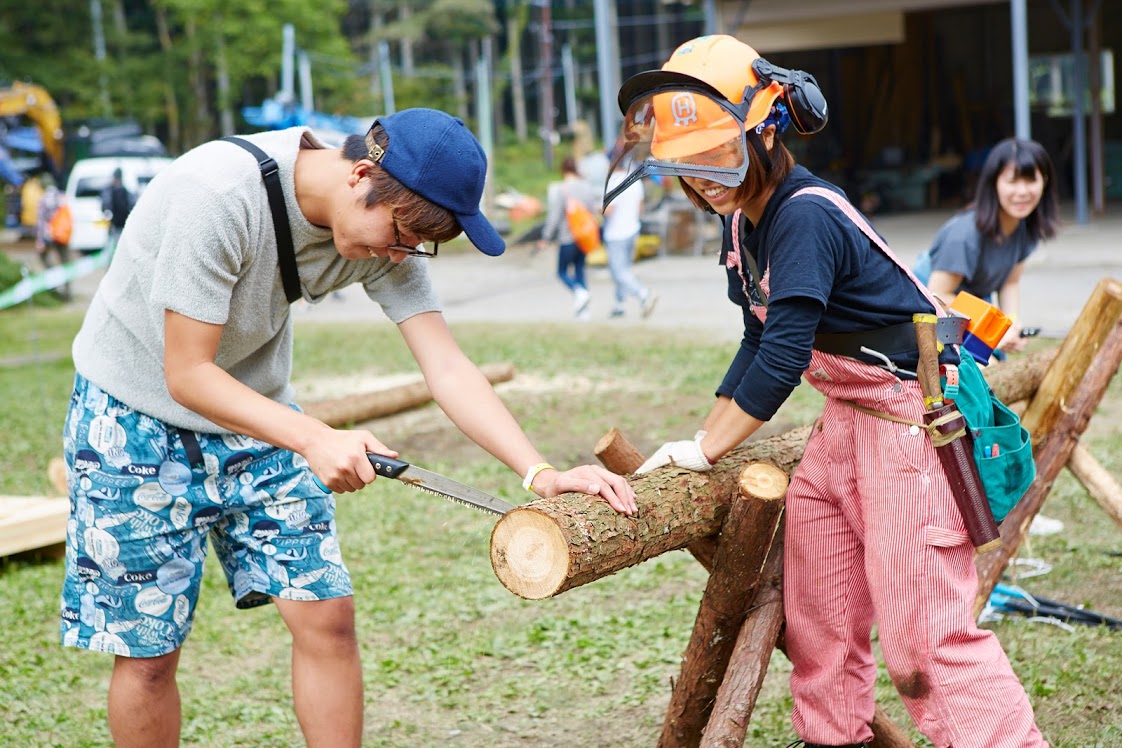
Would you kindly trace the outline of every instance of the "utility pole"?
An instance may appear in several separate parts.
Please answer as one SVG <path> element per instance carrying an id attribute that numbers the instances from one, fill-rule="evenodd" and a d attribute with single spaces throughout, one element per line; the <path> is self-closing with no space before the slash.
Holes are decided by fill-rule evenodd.
<path id="1" fill-rule="evenodd" d="M 104 116 L 108 118 L 112 116 L 106 71 L 106 51 L 102 15 L 102 8 L 100 0 L 90 0 L 90 4 L 93 32 L 94 51 L 99 73 L 100 98 Z"/>
<path id="2" fill-rule="evenodd" d="M 554 165 L 553 138 L 554 128 L 553 77 L 551 64 L 552 52 L 552 41 L 551 0 L 541 0 L 541 21 L 540 26 L 541 48 L 541 77 L 540 88 L 541 130 L 544 146 L 544 157 L 547 168 L 552 170 Z"/>

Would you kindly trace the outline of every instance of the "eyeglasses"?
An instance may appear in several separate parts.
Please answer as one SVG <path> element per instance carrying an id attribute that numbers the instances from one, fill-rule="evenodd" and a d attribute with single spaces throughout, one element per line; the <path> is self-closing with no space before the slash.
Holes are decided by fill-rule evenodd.
<path id="1" fill-rule="evenodd" d="M 394 212 L 391 209 L 391 220 L 393 225 L 395 236 L 395 242 L 386 248 L 403 252 L 410 256 L 432 258 L 437 256 L 439 244 L 438 242 L 433 242 L 431 251 L 427 250 L 423 244 L 419 244 L 415 246 L 410 246 L 402 243 L 399 229 Z"/>

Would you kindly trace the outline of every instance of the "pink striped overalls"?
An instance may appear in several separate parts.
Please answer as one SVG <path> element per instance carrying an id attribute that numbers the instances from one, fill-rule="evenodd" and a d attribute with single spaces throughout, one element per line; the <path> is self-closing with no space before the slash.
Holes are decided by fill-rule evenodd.
<path id="1" fill-rule="evenodd" d="M 869 635 L 875 621 L 888 673 L 919 730 L 939 748 L 1035 748 L 1047 745 L 1036 726 L 1031 706 L 994 633 L 977 628 L 972 610 L 978 586 L 972 546 L 927 432 L 861 412 L 842 401 L 922 423 L 923 404 L 917 381 L 902 381 L 885 369 L 840 356 L 814 351 L 804 378 L 827 398 L 786 495 L 785 602 L 787 652 L 794 666 L 791 680 L 794 728 L 804 740 L 833 746 L 871 740 L 876 666 Z M 814 187 L 797 191 L 790 199 L 814 195 L 834 202 L 893 261 L 916 280 L 853 207 L 834 192 Z M 740 269 L 738 217 L 734 217 L 729 265 Z M 767 310 L 753 303 L 753 312 L 763 322 Z M 766 268 L 759 285 L 768 293 Z"/>

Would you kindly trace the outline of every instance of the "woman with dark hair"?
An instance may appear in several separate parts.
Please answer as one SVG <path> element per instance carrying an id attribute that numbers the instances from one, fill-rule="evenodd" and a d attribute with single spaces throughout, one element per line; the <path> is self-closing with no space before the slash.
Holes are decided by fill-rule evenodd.
<path id="1" fill-rule="evenodd" d="M 1057 203 L 1053 165 L 1045 149 L 1035 141 L 1010 138 L 1000 142 L 990 151 L 980 174 L 975 201 L 967 210 L 953 217 L 942 226 L 931 247 L 917 259 L 915 272 L 936 297 L 949 304 L 960 290 L 989 301 L 996 292 L 998 307 L 1014 322 L 998 347 L 1005 351 L 1021 350 L 1026 342 L 1020 336 L 1020 283 L 1025 262 L 1042 240 L 1054 237 L 1057 226 Z"/>
<path id="2" fill-rule="evenodd" d="M 838 189 L 796 164 L 780 138 L 787 125 L 806 135 L 825 126 L 827 105 L 812 75 L 776 67 L 734 37 L 714 35 L 681 44 L 661 69 L 631 77 L 618 94 L 625 115 L 612 168 L 626 174 L 605 196 L 608 203 L 634 182 L 650 174 L 678 177 L 695 206 L 720 216 L 724 224 L 721 259 L 730 300 L 742 309 L 744 334 L 707 417 L 693 439 L 663 443 L 637 472 L 667 467 L 704 472 L 770 420 L 803 376 L 826 400 L 785 497 L 784 600 L 794 727 L 805 747 L 869 745 L 877 667 L 870 638 L 875 623 L 887 670 L 918 728 L 936 745 L 960 748 L 1038 748 L 1045 745 L 1026 695 L 994 634 L 977 628 L 972 609 L 978 589 L 973 550 L 947 474 L 922 423 L 926 405 L 915 373 L 920 369 L 914 315 L 934 316 L 938 304 Z M 946 345 L 938 360 L 945 365 L 960 363 L 956 346 Z"/>

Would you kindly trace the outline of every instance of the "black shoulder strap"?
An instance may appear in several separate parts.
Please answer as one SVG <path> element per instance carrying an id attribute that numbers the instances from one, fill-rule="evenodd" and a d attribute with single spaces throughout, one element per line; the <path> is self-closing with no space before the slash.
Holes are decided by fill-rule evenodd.
<path id="1" fill-rule="evenodd" d="M 250 152 L 257 160 L 266 189 L 272 215 L 277 245 L 279 267 L 287 300 L 291 305 L 302 296 L 287 210 L 281 186 L 276 161 L 253 143 L 235 136 L 229 136 L 221 139 L 235 144 Z"/>

